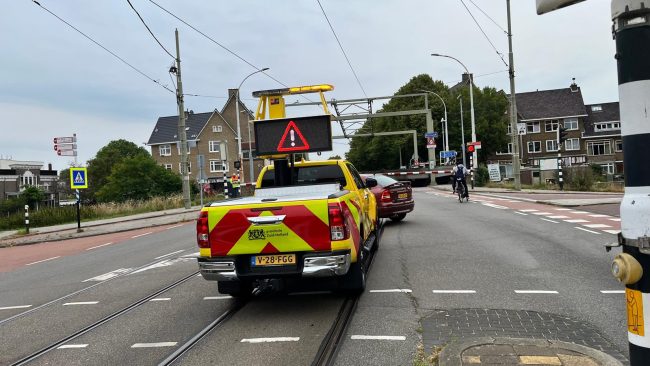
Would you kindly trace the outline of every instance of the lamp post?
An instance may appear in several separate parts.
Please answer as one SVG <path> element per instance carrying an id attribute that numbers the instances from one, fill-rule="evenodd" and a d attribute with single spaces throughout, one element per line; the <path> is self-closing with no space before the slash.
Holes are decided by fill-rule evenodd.
<path id="1" fill-rule="evenodd" d="M 463 113 L 462 96 L 460 93 L 457 97 L 457 98 L 460 102 L 460 113 L 461 133 L 461 140 L 462 140 L 461 144 L 461 148 L 463 161 L 463 165 L 467 166 L 466 165 L 466 156 L 465 139 L 464 132 Z"/>
<path id="2" fill-rule="evenodd" d="M 467 68 L 461 61 L 454 57 L 448 55 L 433 53 L 432 52 L 431 56 L 440 57 L 444 57 L 452 59 L 459 63 L 465 70 L 468 75 L 470 83 L 469 82 L 470 97 L 471 119 L 472 141 L 477 141 L 475 126 L 474 101 L 473 103 L 473 80 L 472 76 Z M 477 166 L 477 152 L 478 151 L 474 150 L 473 155 L 473 164 L 472 168 L 475 169 Z"/>
<path id="3" fill-rule="evenodd" d="M 445 130 L 444 135 L 444 139 L 445 151 L 449 151 L 448 138 L 448 130 L 447 126 L 448 122 L 447 117 L 447 112 L 446 105 L 442 97 L 438 94 L 432 91 L 427 90 L 423 89 L 419 89 L 419 91 L 430 93 L 438 97 L 441 101 L 443 105 L 444 109 L 444 126 Z"/>
<path id="4" fill-rule="evenodd" d="M 238 157 L 241 166 L 243 160 L 242 145 L 241 136 L 240 115 L 239 106 L 240 96 L 239 91 L 244 82 L 251 76 L 255 74 L 269 70 L 269 68 L 263 68 L 251 73 L 244 78 L 239 85 L 236 92 L 236 116 L 237 130 L 238 152 Z M 253 167 L 252 155 L 251 142 L 250 124 L 248 125 L 249 149 L 249 169 L 251 180 L 254 174 Z M 244 179 L 240 177 L 240 183 Z M 239 168 L 238 170 L 238 176 L 239 174 Z"/>

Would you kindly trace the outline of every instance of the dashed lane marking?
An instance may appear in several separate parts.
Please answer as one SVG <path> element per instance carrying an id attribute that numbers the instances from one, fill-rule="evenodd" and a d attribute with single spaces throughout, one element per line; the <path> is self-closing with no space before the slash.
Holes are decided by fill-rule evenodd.
<path id="1" fill-rule="evenodd" d="M 60 256 L 57 256 L 53 257 L 45 259 L 30 263 L 26 264 L 26 266 L 30 266 L 36 264 L 60 258 Z"/>
<path id="2" fill-rule="evenodd" d="M 412 293 L 412 290 L 410 289 L 385 289 L 383 290 L 371 290 L 368 292 L 375 293 Z"/>
<path id="3" fill-rule="evenodd" d="M 590 228 L 611 228 L 611 226 L 610 225 L 600 224 L 584 224 L 583 226 Z"/>
<path id="4" fill-rule="evenodd" d="M 87 301 L 85 302 L 76 302 L 64 303 L 63 306 L 69 306 L 86 305 L 93 305 L 98 304 L 98 301 Z"/>
<path id="5" fill-rule="evenodd" d="M 184 224 L 180 224 L 178 225 L 172 226 L 167 228 L 166 230 L 168 230 L 176 228 L 183 226 L 184 226 Z"/>
<path id="6" fill-rule="evenodd" d="M 573 209 L 567 208 L 557 208 L 554 210 L 559 211 L 570 211 Z"/>
<path id="7" fill-rule="evenodd" d="M 551 213 L 547 212 L 532 212 L 533 215 L 537 215 L 541 216 L 544 215 L 544 216 L 548 215 L 552 215 Z"/>
<path id="8" fill-rule="evenodd" d="M 610 234 L 617 235 L 622 231 L 620 230 L 602 230 L 605 232 Z"/>
<path id="9" fill-rule="evenodd" d="M 522 209 L 518 211 L 525 212 L 536 212 L 539 210 L 533 209 Z"/>
<path id="10" fill-rule="evenodd" d="M 183 252 L 185 250 L 179 250 L 174 252 L 173 252 L 163 255 L 153 258 L 155 259 L 159 259 L 176 254 Z"/>
<path id="11" fill-rule="evenodd" d="M 131 346 L 131 348 L 149 348 L 168 347 L 172 347 L 177 345 L 177 342 L 159 342 L 157 343 L 136 343 Z"/>
<path id="12" fill-rule="evenodd" d="M 104 244 L 103 244 L 92 247 L 86 249 L 86 251 L 95 249 L 106 246 L 113 244 L 113 242 L 109 242 Z"/>
<path id="13" fill-rule="evenodd" d="M 592 214 L 588 215 L 588 216 L 596 218 L 608 218 L 612 216 L 601 214 Z"/>
<path id="14" fill-rule="evenodd" d="M 590 230 L 582 228 L 583 227 L 573 227 L 576 229 L 591 233 L 593 234 L 600 235 L 600 233 L 595 231 Z"/>
<path id="15" fill-rule="evenodd" d="M 474 290 L 431 290 L 436 294 L 473 294 L 477 292 Z"/>
<path id="16" fill-rule="evenodd" d="M 65 345 L 62 345 L 56 348 L 59 349 L 76 349 L 85 348 L 89 345 L 87 344 L 69 344 Z"/>
<path id="17" fill-rule="evenodd" d="M 221 300 L 230 299 L 233 297 L 229 296 L 211 296 L 209 297 L 204 297 L 203 300 Z"/>
<path id="18" fill-rule="evenodd" d="M 33 306 L 31 305 L 17 305 L 19 306 L 14 306 L 0 307 L 0 310 L 4 310 L 19 309 L 29 308 Z"/>
<path id="19" fill-rule="evenodd" d="M 514 290 L 515 293 L 520 294 L 558 294 L 558 291 L 550 290 Z"/>
<path id="20" fill-rule="evenodd" d="M 567 220 L 563 220 L 566 222 L 571 223 L 585 223 L 589 222 L 588 220 L 580 219 L 571 219 Z"/>
<path id="21" fill-rule="evenodd" d="M 540 218 L 541 220 L 557 224 L 558 223 L 560 222 L 544 218 Z"/>
<path id="22" fill-rule="evenodd" d="M 148 235 L 154 233 L 152 232 L 147 232 L 145 233 L 133 236 L 130 238 L 136 238 Z"/>
<path id="23" fill-rule="evenodd" d="M 382 335 L 378 336 L 364 335 L 351 335 L 351 339 L 356 340 L 385 340 L 402 341 L 406 340 L 406 336 L 390 336 Z"/>
<path id="24" fill-rule="evenodd" d="M 259 338 L 241 339 L 240 343 L 262 343 L 283 342 L 296 342 L 300 340 L 300 337 L 269 337 L 267 338 Z"/>
<path id="25" fill-rule="evenodd" d="M 169 301 L 172 299 L 170 298 L 154 298 L 149 300 L 150 302 L 165 301 Z"/>
<path id="26" fill-rule="evenodd" d="M 548 216 L 549 218 L 554 219 L 566 219 L 570 218 L 568 216 L 560 215 L 555 215 L 551 216 Z"/>
<path id="27" fill-rule="evenodd" d="M 132 269 L 130 268 L 122 268 L 91 278 L 87 279 L 81 282 L 87 282 L 94 281 L 98 282 L 105 281 L 112 278 L 117 277 L 125 273 L 132 271 Z"/>
<path id="28" fill-rule="evenodd" d="M 619 218 L 610 218 L 609 220 L 617 222 L 619 222 L 622 220 Z"/>
<path id="29" fill-rule="evenodd" d="M 586 214 L 589 212 L 583 211 L 570 211 L 570 213 L 575 214 Z"/>
<path id="30" fill-rule="evenodd" d="M 501 209 L 508 209 L 508 207 L 503 206 L 491 203 L 483 202 L 482 205 L 494 208 Z"/>
<path id="31" fill-rule="evenodd" d="M 524 215 L 528 215 L 528 214 L 523 212 L 517 211 L 514 212 L 517 214 Z"/>
<path id="32" fill-rule="evenodd" d="M 624 294 L 625 292 L 625 290 L 601 290 L 600 292 L 604 294 Z"/>

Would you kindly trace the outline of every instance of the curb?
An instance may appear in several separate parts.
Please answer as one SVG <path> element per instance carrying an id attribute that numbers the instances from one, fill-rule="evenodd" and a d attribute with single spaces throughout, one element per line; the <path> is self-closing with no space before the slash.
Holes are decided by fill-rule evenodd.
<path id="1" fill-rule="evenodd" d="M 481 338 L 475 338 L 451 342 L 444 347 L 439 358 L 439 366 L 462 366 L 462 352 L 471 347 L 486 345 L 509 345 L 536 346 L 560 350 L 564 349 L 576 352 L 592 358 L 602 366 L 622 366 L 623 364 L 609 355 L 595 349 L 584 346 L 566 342 L 554 340 L 547 340 L 512 338 L 493 337 L 483 337 Z"/>

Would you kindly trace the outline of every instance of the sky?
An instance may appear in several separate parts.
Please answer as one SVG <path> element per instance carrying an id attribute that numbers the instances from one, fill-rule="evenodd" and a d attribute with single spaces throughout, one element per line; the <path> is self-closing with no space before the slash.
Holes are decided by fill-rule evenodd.
<path id="1" fill-rule="evenodd" d="M 489 86 L 509 91 L 507 68 L 497 51 L 508 61 L 506 0 L 319 0 L 323 7 L 359 79 L 360 87 L 340 50 L 317 1 L 271 1 L 130 0 L 166 50 L 175 55 L 174 29 L 179 29 L 184 93 L 202 97 L 185 96 L 185 107 L 199 113 L 223 108 L 228 88 L 236 88 L 245 76 L 259 68 L 270 67 L 268 74 L 289 86 L 329 83 L 336 87 L 326 98 L 347 99 L 367 97 L 392 95 L 415 75 L 426 73 L 450 86 L 459 81 L 463 70 L 454 60 L 430 56 L 431 52 L 455 56 L 467 66 L 479 87 Z M 73 160 L 55 155 L 52 138 L 77 134 L 80 164 L 93 157 L 100 148 L 115 139 L 126 139 L 144 147 L 159 116 L 178 115 L 175 94 L 163 88 L 175 89 L 168 71 L 174 59 L 154 40 L 126 1 L 106 0 L 38 0 L 42 6 L 83 32 L 149 77 L 143 76 L 29 0 L 2 0 L 0 19 L 1 70 L 0 93 L 0 157 L 52 163 L 55 169 L 64 169 Z M 618 101 L 614 42 L 611 35 L 610 1 L 591 0 L 538 17 L 534 0 L 513 0 L 511 6 L 516 92 L 563 88 L 575 77 L 586 103 Z M 250 94 L 255 90 L 283 87 L 261 73 L 250 77 L 241 88 L 242 99 L 253 110 L 257 102 Z M 159 8 L 155 2 L 233 52 L 225 50 Z M 334 140 L 334 153 L 343 156 L 348 147 L 346 140 Z M 494 46 L 490 45 L 462 3 L 470 10 Z"/>

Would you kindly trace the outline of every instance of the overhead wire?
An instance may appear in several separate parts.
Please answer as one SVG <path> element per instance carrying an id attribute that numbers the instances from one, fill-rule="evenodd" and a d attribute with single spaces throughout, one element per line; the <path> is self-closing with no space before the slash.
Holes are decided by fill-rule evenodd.
<path id="1" fill-rule="evenodd" d="M 508 33 L 506 30 L 491 17 L 481 8 L 472 0 L 469 0 L 480 12 L 484 14 L 487 18 L 507 35 Z"/>
<path id="2" fill-rule="evenodd" d="M 154 34 L 144 20 L 140 14 L 135 8 L 131 2 L 130 0 L 126 0 L 128 4 L 129 4 L 131 8 L 136 14 L 142 23 L 148 31 L 150 34 L 158 44 L 168 55 L 174 59 L 176 58 L 162 45 L 162 44 Z"/>
<path id="3" fill-rule="evenodd" d="M 492 47 L 499 57 L 504 64 L 504 65 L 508 66 L 508 65 L 504 58 L 502 53 L 497 50 L 497 49 L 485 32 L 472 13 L 463 0 L 460 0 L 460 1 L 467 11 L 481 32 Z"/>
<path id="4" fill-rule="evenodd" d="M 337 42 L 342 53 L 346 60 L 348 65 L 354 76 L 359 86 L 363 93 L 366 98 L 368 97 L 366 92 L 359 78 L 348 57 L 334 29 L 332 24 L 329 19 L 320 1 L 321 0 L 316 0 L 329 26 Z"/>
<path id="5" fill-rule="evenodd" d="M 35 4 L 77 32 L 104 50 L 135 71 L 144 77 L 155 83 L 166 90 L 172 93 L 176 92 L 163 85 L 159 81 L 154 79 L 128 62 L 118 55 L 101 44 L 97 41 L 74 26 L 56 14 L 45 7 L 35 0 L 30 0 Z"/>

